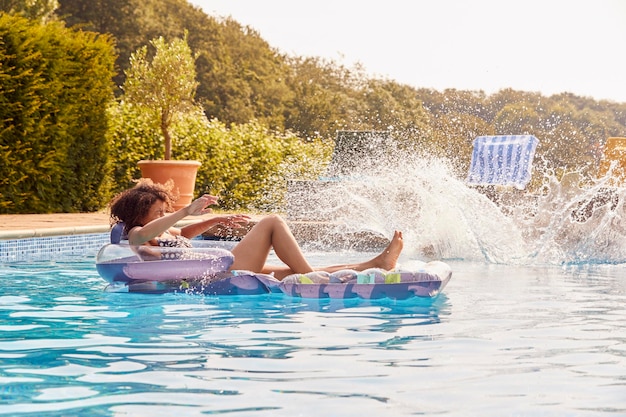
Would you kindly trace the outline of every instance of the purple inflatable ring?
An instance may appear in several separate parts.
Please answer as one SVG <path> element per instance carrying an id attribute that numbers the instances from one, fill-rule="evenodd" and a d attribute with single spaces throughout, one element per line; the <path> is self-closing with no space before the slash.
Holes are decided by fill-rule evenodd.
<path id="1" fill-rule="evenodd" d="M 96 258 L 96 268 L 101 277 L 111 284 L 122 282 L 128 283 L 150 281 L 168 281 L 195 280 L 228 270 L 233 263 L 234 257 L 231 252 L 220 248 L 177 248 L 146 246 L 133 246 L 125 244 L 107 244 L 101 248 Z"/>

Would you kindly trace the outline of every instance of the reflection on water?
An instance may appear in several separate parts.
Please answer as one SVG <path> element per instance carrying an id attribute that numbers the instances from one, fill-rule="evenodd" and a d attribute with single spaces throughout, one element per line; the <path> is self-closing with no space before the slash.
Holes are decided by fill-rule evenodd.
<path id="1" fill-rule="evenodd" d="M 278 295 L 208 297 L 184 294 L 150 295 L 102 292 L 104 285 L 90 260 L 81 263 L 24 265 L 0 268 L 3 285 L 0 300 L 0 415 L 60 416 L 67 415 L 199 416 L 209 414 L 246 415 L 307 415 L 313 409 L 316 415 L 438 415 L 501 416 L 503 412 L 547 416 L 625 415 L 624 376 L 626 346 L 623 325 L 626 315 L 626 285 L 620 266 L 514 266 L 452 261 L 454 276 L 443 294 L 435 300 L 301 300 Z M 339 252 L 325 255 L 333 261 L 364 254 Z"/>

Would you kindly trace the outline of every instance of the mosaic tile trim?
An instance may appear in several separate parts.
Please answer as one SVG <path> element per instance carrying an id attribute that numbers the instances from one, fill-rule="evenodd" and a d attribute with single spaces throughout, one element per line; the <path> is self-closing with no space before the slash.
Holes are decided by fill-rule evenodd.
<path id="1" fill-rule="evenodd" d="M 99 250 L 104 244 L 109 243 L 109 233 L 94 233 L 92 234 L 86 234 L 18 239 L 0 240 L 0 263 L 6 263 L 40 261 L 58 260 L 63 261 L 88 257 L 95 257 Z"/>

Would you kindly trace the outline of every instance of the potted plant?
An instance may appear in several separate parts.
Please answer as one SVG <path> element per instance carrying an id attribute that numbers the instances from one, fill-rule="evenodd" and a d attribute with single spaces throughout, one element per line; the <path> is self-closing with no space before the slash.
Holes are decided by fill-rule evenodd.
<path id="1" fill-rule="evenodd" d="M 154 56 L 149 60 L 147 45 L 141 48 L 131 55 L 129 68 L 126 72 L 126 79 L 123 87 L 125 100 L 149 113 L 152 120 L 159 124 L 164 146 L 163 160 L 142 160 L 137 163 L 144 178 L 150 178 L 155 182 L 164 184 L 170 180 L 174 182 L 174 192 L 180 196 L 174 206 L 175 210 L 181 208 L 192 202 L 196 177 L 200 162 L 191 160 L 172 160 L 172 142 L 171 127 L 178 117 L 188 112 L 197 110 L 194 98 L 197 85 L 194 57 L 187 42 L 187 33 L 183 39 L 177 38 L 168 43 L 161 37 L 155 38 L 150 42 L 154 49 Z"/>

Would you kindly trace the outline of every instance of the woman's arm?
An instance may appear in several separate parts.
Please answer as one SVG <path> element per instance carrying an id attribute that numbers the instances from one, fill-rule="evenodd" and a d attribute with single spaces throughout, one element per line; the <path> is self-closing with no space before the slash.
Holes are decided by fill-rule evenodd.
<path id="1" fill-rule="evenodd" d="M 129 244 L 134 245 L 141 245 L 159 236 L 172 227 L 179 221 L 190 215 L 202 215 L 212 212 L 208 206 L 217 203 L 217 197 L 211 196 L 206 194 L 191 202 L 188 206 L 177 211 L 156 219 L 143 226 L 136 227 L 129 231 L 128 236 Z"/>
<path id="2" fill-rule="evenodd" d="M 249 216 L 241 214 L 215 217 L 196 223 L 188 225 L 182 228 L 180 232 L 183 237 L 192 238 L 201 234 L 213 227 L 219 225 L 229 228 L 238 229 L 248 224 L 251 218 Z"/>

